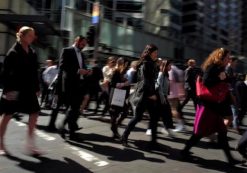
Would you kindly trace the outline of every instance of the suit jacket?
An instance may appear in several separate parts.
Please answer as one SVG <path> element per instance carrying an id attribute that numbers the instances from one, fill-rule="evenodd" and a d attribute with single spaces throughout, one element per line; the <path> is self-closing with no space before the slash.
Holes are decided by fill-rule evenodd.
<path id="1" fill-rule="evenodd" d="M 80 75 L 77 71 L 81 68 L 80 67 L 77 57 L 76 51 L 74 47 L 67 47 L 69 48 L 64 48 L 61 54 L 60 58 L 60 62 L 58 80 L 58 84 L 61 88 L 60 87 L 60 91 L 65 92 L 70 92 L 74 91 L 75 92 L 79 89 L 81 80 Z M 86 69 L 85 60 L 84 56 L 81 52 L 82 62 L 82 68 L 85 69 Z"/>
<path id="2" fill-rule="evenodd" d="M 243 81 L 237 81 L 235 88 L 236 92 L 237 103 L 240 108 L 244 108 L 245 107 L 246 109 L 247 105 L 247 84 Z"/>

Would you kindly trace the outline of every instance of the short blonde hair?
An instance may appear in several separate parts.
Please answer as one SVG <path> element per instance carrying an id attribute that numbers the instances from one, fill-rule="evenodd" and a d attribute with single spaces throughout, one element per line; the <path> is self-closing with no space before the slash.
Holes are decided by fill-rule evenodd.
<path id="1" fill-rule="evenodd" d="M 35 30 L 31 27 L 27 26 L 24 26 L 19 29 L 19 30 L 16 34 L 17 41 L 20 41 L 22 36 L 25 36 L 28 32 L 33 31 Z"/>

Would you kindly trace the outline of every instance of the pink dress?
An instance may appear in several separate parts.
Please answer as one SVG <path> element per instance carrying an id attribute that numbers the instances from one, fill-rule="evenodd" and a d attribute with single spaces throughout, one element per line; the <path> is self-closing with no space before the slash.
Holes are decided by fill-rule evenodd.
<path id="1" fill-rule="evenodd" d="M 197 107 L 195 120 L 194 125 L 194 134 L 202 136 L 208 136 L 216 132 L 226 132 L 227 130 L 226 125 L 225 127 L 223 116 L 222 116 L 206 106 L 198 104 Z"/>

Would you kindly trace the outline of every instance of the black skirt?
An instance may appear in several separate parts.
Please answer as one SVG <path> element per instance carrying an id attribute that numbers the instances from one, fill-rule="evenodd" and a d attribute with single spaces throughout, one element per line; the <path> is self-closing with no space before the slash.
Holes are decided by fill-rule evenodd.
<path id="1" fill-rule="evenodd" d="M 3 114 L 3 113 L 8 114 L 12 114 L 16 112 L 21 113 L 31 114 L 34 113 L 39 112 L 40 108 L 37 96 L 36 97 L 36 93 L 32 93 L 20 92 L 20 93 L 17 100 L 15 101 L 11 101 L 4 99 L 6 98 L 1 97 L 0 104 L 0 113 Z"/>

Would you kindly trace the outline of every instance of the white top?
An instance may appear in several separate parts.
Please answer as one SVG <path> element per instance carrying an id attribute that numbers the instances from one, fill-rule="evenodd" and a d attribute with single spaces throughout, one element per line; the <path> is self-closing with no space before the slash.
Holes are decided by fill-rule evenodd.
<path id="1" fill-rule="evenodd" d="M 170 71 L 169 72 L 170 90 L 168 97 L 169 98 L 181 98 L 185 96 L 184 84 L 183 80 L 184 74 L 183 76 L 183 71 L 181 70 L 177 67 L 173 65 L 172 66 L 172 67 Z"/>
<path id="2" fill-rule="evenodd" d="M 47 67 L 42 74 L 43 79 L 45 82 L 46 83 L 49 85 L 50 85 L 58 73 L 58 70 L 56 65 L 52 65 L 54 66 Z"/>
<path id="3" fill-rule="evenodd" d="M 82 61 L 81 50 L 74 46 L 73 46 L 75 50 L 77 57 L 80 68 L 82 68 Z"/>
<path id="4" fill-rule="evenodd" d="M 113 74 L 113 69 L 115 68 L 110 68 L 110 67 L 106 65 L 107 66 L 104 66 L 102 70 L 104 79 L 104 81 L 112 82 L 111 81 Z"/>

